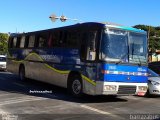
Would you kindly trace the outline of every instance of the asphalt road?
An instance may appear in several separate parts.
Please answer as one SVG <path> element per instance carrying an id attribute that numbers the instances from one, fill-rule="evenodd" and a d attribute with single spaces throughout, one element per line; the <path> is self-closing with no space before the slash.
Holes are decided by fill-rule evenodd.
<path id="1" fill-rule="evenodd" d="M 86 95 L 80 99 L 74 97 L 68 94 L 66 89 L 47 84 L 31 80 L 24 81 L 20 81 L 17 76 L 7 72 L 0 72 L 0 111 L 1 117 L 0 115 L 0 120 L 86 120 L 84 119 L 91 120 L 115 120 L 113 119 L 120 120 L 140 120 L 138 119 L 147 120 L 153 119 L 160 120 L 160 97 L 154 97 L 146 98 L 148 97 L 128 96 L 119 96 L 115 98 L 108 96 L 88 96 Z M 33 93 L 33 91 L 50 91 L 50 93 Z"/>

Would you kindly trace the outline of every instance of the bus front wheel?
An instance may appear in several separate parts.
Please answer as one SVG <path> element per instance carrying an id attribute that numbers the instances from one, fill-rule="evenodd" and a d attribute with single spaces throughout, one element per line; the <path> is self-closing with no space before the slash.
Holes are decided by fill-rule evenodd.
<path id="1" fill-rule="evenodd" d="M 24 81 L 25 79 L 25 70 L 24 66 L 21 66 L 19 70 L 19 77 L 21 81 Z"/>
<path id="2" fill-rule="evenodd" d="M 81 97 L 83 94 L 82 90 L 83 92 L 82 88 L 83 90 L 83 86 L 81 78 L 77 75 L 72 75 L 74 76 L 70 77 L 68 88 L 70 93 L 74 96 L 77 97 Z"/>

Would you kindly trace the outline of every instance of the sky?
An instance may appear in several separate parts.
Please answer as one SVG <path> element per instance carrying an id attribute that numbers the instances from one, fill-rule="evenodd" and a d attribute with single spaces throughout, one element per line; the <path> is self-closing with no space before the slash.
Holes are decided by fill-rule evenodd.
<path id="1" fill-rule="evenodd" d="M 28 32 L 47 29 L 76 24 L 77 22 L 71 20 L 65 21 L 67 22 L 62 22 L 59 20 L 55 21 L 57 22 L 52 22 L 49 18 L 49 16 L 53 14 L 57 16 L 65 15 L 66 17 L 71 18 L 75 18 L 80 20 L 83 22 L 111 22 L 119 24 L 126 26 L 133 26 L 139 24 L 149 25 L 154 26 L 160 26 L 160 7 L 159 9 L 160 4 L 160 0 L 1 0 L 0 5 L 0 33 L 5 33 L 12 32 L 10 33 L 21 32 Z"/>

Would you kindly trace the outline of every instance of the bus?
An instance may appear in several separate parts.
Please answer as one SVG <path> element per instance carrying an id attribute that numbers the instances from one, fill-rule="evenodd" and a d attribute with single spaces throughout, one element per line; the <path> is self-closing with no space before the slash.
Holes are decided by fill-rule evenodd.
<path id="1" fill-rule="evenodd" d="M 147 63 L 148 59 L 147 54 L 147 33 L 142 30 L 124 26 L 113 24 L 109 24 L 94 22 L 87 22 L 73 25 L 50 29 L 32 32 L 25 33 L 11 34 L 9 40 L 8 45 L 8 49 L 7 70 L 13 73 L 18 74 L 21 80 L 28 78 L 56 85 L 62 87 L 67 88 L 73 95 L 78 97 L 84 94 L 93 95 L 111 95 L 115 96 L 120 95 L 135 95 L 133 94 L 144 96 L 147 90 L 147 80 L 148 82 L 147 73 Z"/>

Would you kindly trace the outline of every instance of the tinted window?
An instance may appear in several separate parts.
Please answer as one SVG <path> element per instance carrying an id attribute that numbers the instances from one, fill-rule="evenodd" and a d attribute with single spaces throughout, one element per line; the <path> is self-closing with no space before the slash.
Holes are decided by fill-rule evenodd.
<path id="1" fill-rule="evenodd" d="M 62 47 L 67 47 L 67 40 L 68 32 L 66 31 L 63 32 L 59 35 L 61 35 L 60 44 Z"/>
<path id="2" fill-rule="evenodd" d="M 13 40 L 13 46 L 11 47 L 16 48 L 17 42 L 17 37 L 14 37 Z"/>
<path id="3" fill-rule="evenodd" d="M 47 43 L 49 47 L 64 47 L 77 48 L 79 46 L 80 42 L 80 34 L 78 32 L 74 31 L 68 31 L 70 32 L 66 31 L 54 31 L 54 32 L 50 34 L 48 41 L 48 43 Z"/>
<path id="4" fill-rule="evenodd" d="M 8 47 L 11 48 L 13 47 L 13 38 L 10 38 L 9 41 Z"/>
<path id="5" fill-rule="evenodd" d="M 9 48 L 19 48 L 20 44 L 20 38 L 18 37 L 13 37 L 15 38 L 10 38 L 9 43 Z"/>
<path id="6" fill-rule="evenodd" d="M 42 33 L 38 35 L 38 47 L 46 47 L 46 43 L 48 39 L 48 34 L 46 33 Z"/>
<path id="7" fill-rule="evenodd" d="M 96 56 L 96 45 L 97 31 L 89 31 L 85 33 L 84 32 L 83 37 L 81 43 L 81 59 L 87 60 L 91 60 L 91 61 L 95 60 Z"/>
<path id="8" fill-rule="evenodd" d="M 48 41 L 48 46 L 51 47 L 59 47 L 60 45 L 60 33 L 57 31 L 53 31 L 55 32 L 51 33 Z"/>
<path id="9" fill-rule="evenodd" d="M 35 40 L 35 36 L 30 36 L 29 38 L 29 42 L 28 47 L 30 48 L 34 47 Z"/>
<path id="10" fill-rule="evenodd" d="M 80 34 L 78 32 L 74 31 L 70 32 L 68 32 L 67 41 L 67 47 L 76 48 L 78 47 L 80 42 L 78 41 L 80 41 L 79 37 L 80 39 Z"/>
<path id="11" fill-rule="evenodd" d="M 6 58 L 4 57 L 0 57 L 0 62 L 5 62 L 6 60 Z"/>
<path id="12" fill-rule="evenodd" d="M 25 42 L 25 36 L 22 36 L 20 40 L 20 48 L 24 48 Z"/>

